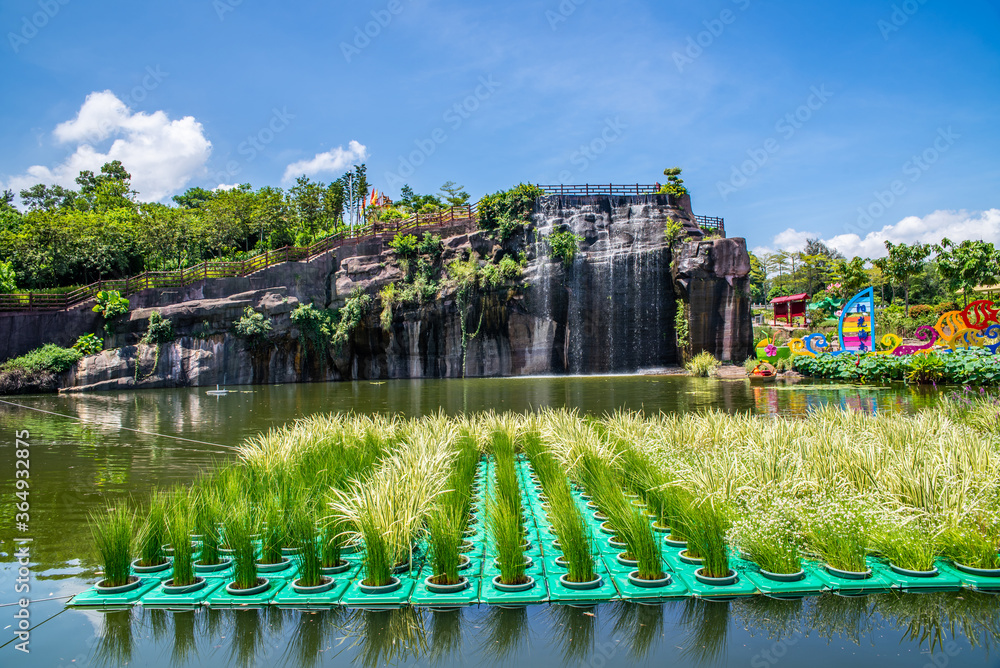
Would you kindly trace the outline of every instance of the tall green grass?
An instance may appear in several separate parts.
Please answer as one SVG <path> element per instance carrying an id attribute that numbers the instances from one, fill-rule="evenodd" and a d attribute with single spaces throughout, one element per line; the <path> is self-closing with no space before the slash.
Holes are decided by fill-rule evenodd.
<path id="1" fill-rule="evenodd" d="M 436 508 L 428 514 L 428 540 L 433 568 L 433 583 L 441 585 L 451 585 L 458 584 L 460 580 L 459 567 L 461 558 L 460 545 L 463 539 L 463 526 L 460 506 L 452 505 L 444 505 Z"/>
<path id="2" fill-rule="evenodd" d="M 195 580 L 193 568 L 194 552 L 191 536 L 194 524 L 192 518 L 192 510 L 184 498 L 183 500 L 174 504 L 169 515 L 167 532 L 173 551 L 173 586 L 185 586 L 194 584 Z"/>
<path id="3" fill-rule="evenodd" d="M 168 499 L 162 492 L 154 491 L 151 495 L 145 519 L 139 532 L 138 540 L 139 566 L 147 567 L 160 565 L 167 561 L 163 546 L 168 540 L 166 536 L 166 519 L 168 507 Z"/>
<path id="4" fill-rule="evenodd" d="M 711 499 L 707 499 L 693 504 L 688 512 L 686 529 L 688 542 L 688 553 L 702 559 L 704 574 L 709 577 L 720 578 L 728 576 L 730 572 L 728 548 L 726 536 L 730 525 L 725 509 Z"/>
<path id="5" fill-rule="evenodd" d="M 497 563 L 500 571 L 500 582 L 506 585 L 516 585 L 526 582 L 524 549 L 522 543 L 524 536 L 519 504 L 512 503 L 509 498 L 498 496 L 491 504 L 489 510 L 489 531 L 494 543 Z"/>
<path id="6" fill-rule="evenodd" d="M 220 554 L 220 548 L 222 539 L 219 525 L 222 510 L 220 501 L 215 491 L 210 487 L 206 486 L 198 491 L 195 496 L 195 533 L 201 536 L 201 551 L 198 564 L 205 566 L 217 565 L 221 563 Z"/>
<path id="7" fill-rule="evenodd" d="M 130 582 L 130 567 L 133 557 L 133 541 L 135 532 L 136 520 L 134 513 L 126 506 L 118 506 L 105 513 L 92 513 L 90 517 L 91 529 L 103 568 L 104 577 L 100 584 L 110 587 L 122 586 Z"/>
<path id="8" fill-rule="evenodd" d="M 305 587 L 317 587 L 328 581 L 322 574 L 320 570 L 322 566 L 322 549 L 317 537 L 317 519 L 314 513 L 306 508 L 294 515 L 291 519 L 289 534 L 294 545 L 297 549 L 295 559 L 298 565 L 298 583 Z"/>
<path id="9" fill-rule="evenodd" d="M 226 540 L 233 552 L 234 570 L 234 588 L 239 589 L 249 589 L 258 585 L 258 575 L 256 555 L 256 548 L 254 540 L 257 524 L 252 507 L 248 501 L 242 501 L 230 508 L 225 520 L 224 529 Z"/>
<path id="10" fill-rule="evenodd" d="M 259 516 L 258 532 L 260 536 L 261 546 L 260 564 L 277 564 L 283 562 L 282 547 L 288 543 L 289 539 L 287 513 L 279 504 L 278 500 L 270 499 Z"/>

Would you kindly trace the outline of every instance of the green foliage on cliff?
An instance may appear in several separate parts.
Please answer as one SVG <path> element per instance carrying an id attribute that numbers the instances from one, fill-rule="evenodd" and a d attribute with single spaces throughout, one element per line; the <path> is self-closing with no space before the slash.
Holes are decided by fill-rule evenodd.
<path id="1" fill-rule="evenodd" d="M 523 183 L 510 190 L 502 191 L 486 196 L 479 201 L 478 206 L 479 225 L 481 229 L 489 231 L 501 242 L 506 241 L 523 225 L 530 222 L 530 216 L 534 209 L 535 201 L 544 194 L 542 190 L 534 185 Z"/>
<path id="2" fill-rule="evenodd" d="M 168 319 L 164 318 L 159 312 L 155 311 L 150 314 L 147 330 L 142 339 L 142 342 L 148 344 L 156 344 L 167 343 L 174 340 L 175 336 L 172 322 Z"/>
<path id="3" fill-rule="evenodd" d="M 0 371 L 4 372 L 18 370 L 29 372 L 53 372 L 58 373 L 68 370 L 83 357 L 83 352 L 70 348 L 63 348 L 54 344 L 47 344 L 21 356 L 7 361 L 0 366 Z"/>
<path id="4" fill-rule="evenodd" d="M 568 230 L 561 230 L 551 233 L 547 239 L 551 252 L 553 258 L 562 260 L 563 264 L 568 267 L 572 265 L 574 259 L 578 251 L 579 244 L 584 241 L 583 237 L 572 233 Z"/>
<path id="5" fill-rule="evenodd" d="M 12 264 L 9 262 L 0 262 L 0 293 L 13 293 L 17 291 L 16 278 Z"/>
<path id="6" fill-rule="evenodd" d="M 338 352 L 342 350 L 344 345 L 349 341 L 350 337 L 370 308 L 373 302 L 372 296 L 357 288 L 347 300 L 344 306 L 339 312 L 339 319 L 334 330 L 331 335 L 331 343 Z"/>
<path id="7" fill-rule="evenodd" d="M 403 258 L 413 258 L 417 256 L 418 252 L 418 240 L 414 235 L 406 234 L 405 235 L 397 233 L 393 239 L 388 245 L 393 249 L 398 257 Z"/>
<path id="8" fill-rule="evenodd" d="M 247 305 L 243 315 L 233 323 L 235 334 L 246 342 L 249 347 L 253 348 L 265 345 L 268 341 L 273 331 L 273 326 L 269 318 L 257 312 L 251 307 Z"/>
<path id="9" fill-rule="evenodd" d="M 110 321 L 129 312 L 129 300 L 121 295 L 119 291 L 113 290 L 101 290 L 96 297 L 96 303 L 92 310 L 94 312 L 101 313 L 105 320 Z"/>
<path id="10" fill-rule="evenodd" d="M 92 333 L 88 333 L 80 336 L 74 344 L 73 349 L 78 351 L 85 356 L 100 353 L 103 349 L 104 340 Z"/>
<path id="11" fill-rule="evenodd" d="M 667 183 L 662 185 L 660 190 L 660 194 L 667 194 L 678 198 L 689 193 L 683 184 L 684 182 L 680 175 L 683 169 L 679 167 L 672 167 L 664 170 L 664 175 L 667 176 Z"/>

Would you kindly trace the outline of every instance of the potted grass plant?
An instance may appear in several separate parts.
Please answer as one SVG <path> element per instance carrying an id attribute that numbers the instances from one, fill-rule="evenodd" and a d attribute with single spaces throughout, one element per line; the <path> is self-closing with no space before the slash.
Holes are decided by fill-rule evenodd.
<path id="1" fill-rule="evenodd" d="M 938 537 L 926 530 L 911 523 L 902 523 L 887 527 L 880 531 L 875 543 L 879 551 L 889 562 L 890 569 L 898 574 L 910 577 L 928 578 L 937 576 L 939 572 L 934 563 L 938 553 Z"/>
<path id="2" fill-rule="evenodd" d="M 218 572 L 229 568 L 232 564 L 232 559 L 228 557 L 223 557 L 221 550 L 222 537 L 220 529 L 221 503 L 213 490 L 207 488 L 200 491 L 195 504 L 195 533 L 200 536 L 201 546 L 199 558 L 194 564 L 195 572 L 200 573 Z"/>
<path id="3" fill-rule="evenodd" d="M 334 575 L 346 572 L 352 567 L 352 563 L 343 558 L 344 549 L 349 527 L 337 517 L 333 516 L 318 520 L 319 528 L 319 543 L 321 551 L 321 572 L 325 575 Z"/>
<path id="4" fill-rule="evenodd" d="M 154 491 L 151 496 L 146 517 L 139 532 L 138 541 L 138 557 L 131 565 L 134 572 L 138 574 L 156 573 L 164 571 L 170 568 L 170 562 L 164 550 L 164 544 L 168 542 L 166 535 L 166 529 L 167 499 L 161 492 Z"/>
<path id="5" fill-rule="evenodd" d="M 175 504 L 170 513 L 167 530 L 169 538 L 174 550 L 173 565 L 173 577 L 162 584 L 163 593 L 170 594 L 187 594 L 198 590 L 204 587 L 206 583 L 206 578 L 194 575 L 194 547 L 190 538 L 194 525 L 192 520 L 190 507 L 186 504 Z"/>
<path id="6" fill-rule="evenodd" d="M 524 553 L 523 534 L 519 505 L 508 498 L 498 498 L 490 505 L 489 530 L 494 543 L 496 554 L 495 562 L 501 573 L 492 580 L 493 586 L 500 591 L 513 592 L 525 591 L 533 587 L 535 583 L 534 579 L 525 572 L 531 561 Z"/>
<path id="7" fill-rule="evenodd" d="M 805 577 L 798 542 L 799 529 L 794 508 L 780 501 L 768 500 L 765 504 L 754 500 L 745 511 L 735 518 L 730 529 L 729 540 L 731 545 L 738 546 L 742 554 L 758 565 L 761 575 L 771 580 L 786 582 L 798 581 Z"/>
<path id="8" fill-rule="evenodd" d="M 262 573 L 270 573 L 282 571 L 291 566 L 291 559 L 283 554 L 283 547 L 288 539 L 288 531 L 284 522 L 285 518 L 276 500 L 271 500 L 267 505 L 258 528 L 261 543 L 260 560 L 257 565 L 258 571 Z"/>
<path id="9" fill-rule="evenodd" d="M 266 592 L 270 586 L 269 579 L 259 576 L 257 564 L 255 539 L 256 523 L 252 510 L 246 501 L 241 501 L 232 509 L 225 522 L 227 539 L 233 554 L 233 580 L 225 586 L 227 593 L 236 596 L 251 596 Z"/>
<path id="10" fill-rule="evenodd" d="M 316 519 L 314 514 L 308 511 L 299 513 L 293 516 L 289 533 L 292 537 L 293 545 L 297 549 L 294 556 L 298 565 L 298 578 L 292 581 L 292 587 L 297 593 L 306 594 L 316 594 L 328 591 L 336 584 L 334 579 L 322 573 L 322 548 L 317 536 Z"/>
<path id="11" fill-rule="evenodd" d="M 105 515 L 92 514 L 90 520 L 94 540 L 103 568 L 103 578 L 95 585 L 95 589 L 102 594 L 114 594 L 123 593 L 139 587 L 141 582 L 140 578 L 129 573 L 132 560 L 136 519 L 132 511 L 124 506 L 119 506 L 112 509 Z"/>
<path id="12" fill-rule="evenodd" d="M 734 584 L 738 579 L 738 574 L 730 568 L 728 548 L 726 537 L 729 526 L 727 514 L 718 502 L 712 499 L 707 499 L 692 505 L 688 512 L 687 527 L 689 554 L 694 550 L 694 554 L 702 560 L 702 566 L 695 573 L 696 579 L 704 584 L 723 586 Z"/>
<path id="13" fill-rule="evenodd" d="M 870 578 L 872 574 L 866 559 L 872 540 L 872 521 L 861 499 L 822 498 L 810 508 L 806 526 L 806 542 L 825 562 L 825 568 L 832 575 L 847 579 L 857 580 Z"/>
<path id="14" fill-rule="evenodd" d="M 584 518 L 573 500 L 568 487 L 564 481 L 561 492 L 555 483 L 549 486 L 552 491 L 550 498 L 551 511 L 549 516 L 559 538 L 558 542 L 563 555 L 555 561 L 559 564 L 565 566 L 567 573 L 560 576 L 560 585 L 575 590 L 586 590 L 600 587 L 603 581 L 602 577 L 596 572 L 592 546 L 592 538 Z"/>
<path id="15" fill-rule="evenodd" d="M 671 584 L 671 576 L 664 571 L 660 541 L 656 538 L 644 513 L 636 507 L 629 514 L 622 531 L 623 536 L 628 547 L 628 552 L 618 555 L 620 563 L 635 564 L 636 569 L 628 574 L 629 581 L 634 585 L 646 588 L 662 587 Z"/>
<path id="16" fill-rule="evenodd" d="M 969 523 L 948 529 L 942 536 L 943 555 L 952 561 L 957 569 L 965 573 L 981 577 L 993 577 L 1000 578 L 1000 553 L 997 548 L 1000 543 L 1000 531 L 995 527 L 985 528 Z"/>
<path id="17" fill-rule="evenodd" d="M 425 588 L 434 593 L 456 593 L 469 587 L 469 579 L 459 573 L 463 561 L 468 562 L 469 558 L 460 553 L 460 545 L 462 541 L 462 528 L 461 517 L 463 510 L 460 504 L 439 506 L 428 515 L 428 538 L 433 573 L 425 579 Z"/>

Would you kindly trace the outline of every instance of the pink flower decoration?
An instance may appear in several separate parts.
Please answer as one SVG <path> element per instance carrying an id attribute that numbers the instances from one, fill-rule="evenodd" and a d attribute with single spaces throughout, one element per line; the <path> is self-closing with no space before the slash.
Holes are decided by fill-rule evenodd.
<path id="1" fill-rule="evenodd" d="M 778 350 L 776 346 L 772 344 L 768 344 L 765 348 L 765 354 L 770 357 L 777 355 Z"/>

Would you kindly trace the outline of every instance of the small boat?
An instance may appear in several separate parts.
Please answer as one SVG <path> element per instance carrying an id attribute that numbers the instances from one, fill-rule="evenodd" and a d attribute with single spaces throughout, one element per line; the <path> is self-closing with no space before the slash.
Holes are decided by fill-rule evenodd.
<path id="1" fill-rule="evenodd" d="M 775 381 L 777 377 L 777 373 L 775 367 L 768 362 L 762 362 L 757 364 L 751 372 L 747 375 L 752 384 L 761 384 Z"/>
<path id="2" fill-rule="evenodd" d="M 210 390 L 206 392 L 208 395 L 215 396 L 223 396 L 227 395 L 230 391 L 228 390 L 220 389 L 220 387 L 217 383 L 217 386 L 215 390 Z"/>

